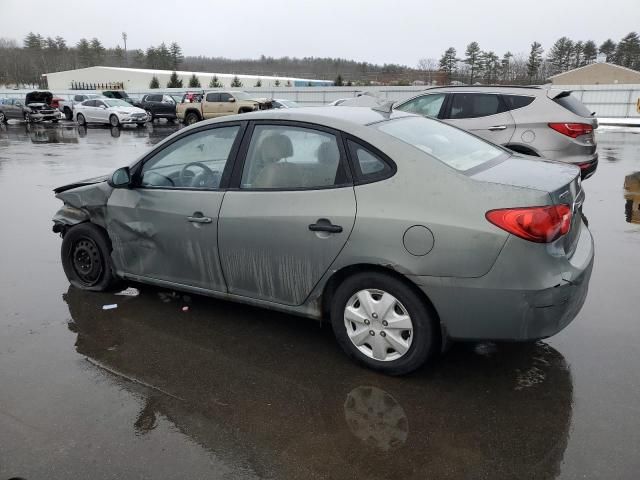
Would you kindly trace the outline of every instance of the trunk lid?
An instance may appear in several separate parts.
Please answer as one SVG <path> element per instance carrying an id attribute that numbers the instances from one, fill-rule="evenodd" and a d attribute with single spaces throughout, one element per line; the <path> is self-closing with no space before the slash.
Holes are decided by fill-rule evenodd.
<path id="1" fill-rule="evenodd" d="M 549 203 L 557 205 L 564 204 L 569 205 L 572 209 L 572 219 L 570 231 L 551 244 L 562 249 L 566 255 L 571 255 L 575 249 L 582 224 L 582 206 L 585 196 L 581 186 L 580 169 L 574 165 L 540 159 L 536 157 L 529 157 L 522 155 L 513 155 L 505 161 L 472 175 L 472 179 L 547 192 L 549 196 Z M 513 205 L 505 205 L 506 208 Z"/>

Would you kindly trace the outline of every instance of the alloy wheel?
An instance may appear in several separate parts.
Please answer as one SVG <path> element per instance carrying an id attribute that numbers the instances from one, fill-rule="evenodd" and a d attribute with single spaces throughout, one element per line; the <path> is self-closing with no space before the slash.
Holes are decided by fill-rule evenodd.
<path id="1" fill-rule="evenodd" d="M 362 353 L 368 357 L 380 361 L 393 361 L 402 357 L 409 351 L 413 338 L 413 324 L 408 311 L 398 299 L 389 293 L 378 289 L 368 289 L 358 291 L 348 300 L 344 313 L 344 324 L 349 338 L 353 345 Z"/>

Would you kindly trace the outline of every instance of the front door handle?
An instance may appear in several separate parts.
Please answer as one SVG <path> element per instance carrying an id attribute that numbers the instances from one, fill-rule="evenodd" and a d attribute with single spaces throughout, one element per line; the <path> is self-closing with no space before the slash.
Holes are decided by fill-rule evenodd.
<path id="1" fill-rule="evenodd" d="M 505 125 L 500 125 L 496 126 L 493 126 L 488 128 L 488 130 L 493 131 L 507 130 L 507 126 Z"/>
<path id="2" fill-rule="evenodd" d="M 310 231 L 319 232 L 340 233 L 344 230 L 341 226 L 332 224 L 330 220 L 323 218 L 317 220 L 317 222 L 308 226 Z"/>
<path id="3" fill-rule="evenodd" d="M 187 219 L 189 222 L 196 223 L 204 223 L 202 224 L 212 223 L 212 218 L 203 216 L 202 212 L 195 212 L 192 216 L 188 216 Z"/>

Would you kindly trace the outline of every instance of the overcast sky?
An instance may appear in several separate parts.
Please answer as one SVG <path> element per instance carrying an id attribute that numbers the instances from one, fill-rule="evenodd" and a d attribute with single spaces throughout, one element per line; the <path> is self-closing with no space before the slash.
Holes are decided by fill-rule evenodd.
<path id="1" fill-rule="evenodd" d="M 20 40 L 31 30 L 44 36 L 62 35 L 70 45 L 81 39 L 97 36 L 106 46 L 122 45 L 121 31 L 128 33 L 128 49 L 143 48 L 165 42 L 178 41 L 186 55 L 222 56 L 232 58 L 255 58 L 263 54 L 269 56 L 318 56 L 340 57 L 375 63 L 397 63 L 414 66 L 421 57 L 439 58 L 448 46 L 456 47 L 460 57 L 469 41 L 478 41 L 483 50 L 493 50 L 500 56 L 507 50 L 527 53 L 532 40 L 539 41 L 547 51 L 556 39 L 564 35 L 576 40 L 594 39 L 598 44 L 610 37 L 616 41 L 628 32 L 640 30 L 640 0 L 581 1 L 541 0 L 527 2 L 520 0 L 412 0 L 408 1 L 354 0 L 257 0 L 221 1 L 191 0 L 180 2 L 157 0 L 82 0 L 0 0 L 0 36 Z"/>

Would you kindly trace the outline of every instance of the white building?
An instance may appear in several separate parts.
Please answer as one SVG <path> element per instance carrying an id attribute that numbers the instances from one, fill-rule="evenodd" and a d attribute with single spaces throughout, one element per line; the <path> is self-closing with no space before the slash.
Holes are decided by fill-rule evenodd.
<path id="1" fill-rule="evenodd" d="M 165 88 L 173 71 L 160 70 L 95 66 L 86 68 L 43 74 L 47 79 L 48 89 L 53 90 L 69 90 L 73 85 L 82 84 L 86 85 L 105 84 L 122 84 L 125 90 L 143 90 L 148 89 L 151 81 L 154 76 L 158 78 L 161 88 Z M 296 78 L 292 77 L 282 77 L 198 72 L 176 71 L 177 75 L 183 82 L 183 86 L 187 89 L 190 77 L 195 74 L 203 88 L 207 88 L 215 75 L 224 88 L 230 88 L 232 80 L 237 76 L 245 89 L 253 87 L 260 81 L 262 87 L 275 87 L 278 80 L 280 87 L 290 86 L 295 87 L 311 86 L 320 87 L 333 85 L 333 81 Z"/>

